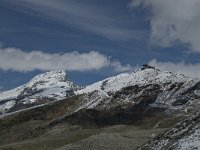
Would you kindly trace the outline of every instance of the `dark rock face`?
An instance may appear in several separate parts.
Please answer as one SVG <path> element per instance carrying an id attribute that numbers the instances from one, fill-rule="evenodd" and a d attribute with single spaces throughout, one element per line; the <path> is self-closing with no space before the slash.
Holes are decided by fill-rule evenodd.
<path id="1" fill-rule="evenodd" d="M 160 108 L 161 109 L 155 108 L 151 108 L 147 109 L 147 107 L 145 107 L 141 108 L 142 103 L 141 105 L 139 105 L 124 109 L 120 107 L 116 107 L 115 109 L 109 110 L 101 110 L 85 109 L 81 110 L 78 112 L 66 117 L 61 121 L 66 122 L 67 122 L 73 125 L 78 125 L 89 128 L 92 127 L 102 127 L 116 125 L 135 125 L 141 123 L 145 117 L 151 117 L 156 113 L 162 113 L 164 110 Z"/>
<path id="2" fill-rule="evenodd" d="M 80 110 L 76 112 L 71 115 L 65 117 L 62 121 L 65 122 L 65 121 L 74 125 L 77 124 L 79 125 L 88 127 L 89 126 L 99 126 L 99 127 L 112 125 L 123 124 L 136 124 L 140 122 L 142 122 L 143 118 L 147 117 L 151 117 L 155 114 L 158 113 L 162 113 L 164 114 L 165 109 L 161 108 L 153 107 L 150 106 L 156 99 L 160 91 L 161 91 L 159 85 L 146 85 L 148 86 L 140 87 L 136 86 L 132 86 L 124 88 L 120 91 L 115 93 L 110 99 L 106 100 L 109 101 L 105 107 L 104 102 L 99 104 L 96 108 L 85 109 L 85 108 Z M 137 97 L 132 97 L 142 91 L 143 90 L 144 92 Z M 124 102 L 125 97 L 126 98 L 128 97 L 130 102 Z M 92 96 L 92 94 L 87 97 L 88 100 Z"/>
<path id="3" fill-rule="evenodd" d="M 151 69 L 155 69 L 155 67 L 153 66 L 149 66 L 151 65 L 144 64 L 143 66 L 142 64 L 142 69 L 140 70 Z"/>
<path id="4" fill-rule="evenodd" d="M 185 104 L 190 100 L 185 98 L 183 99 L 179 99 L 172 103 L 173 106 L 179 106 L 180 105 L 181 106 Z"/>

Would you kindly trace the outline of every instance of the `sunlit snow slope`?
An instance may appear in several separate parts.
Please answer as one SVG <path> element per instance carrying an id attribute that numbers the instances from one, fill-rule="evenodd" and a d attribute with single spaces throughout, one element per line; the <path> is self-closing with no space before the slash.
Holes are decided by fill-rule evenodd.
<path id="1" fill-rule="evenodd" d="M 12 108 L 17 105 L 22 107 L 22 105 L 28 105 L 41 104 L 54 100 L 60 100 L 66 98 L 66 97 L 74 95 L 74 91 L 78 89 L 79 87 L 73 84 L 74 83 L 68 80 L 66 72 L 62 71 L 52 71 L 42 74 L 40 74 L 36 76 L 26 84 L 24 85 L 8 91 L 2 92 L 0 94 L 0 113 L 4 113 L 8 111 Z"/>

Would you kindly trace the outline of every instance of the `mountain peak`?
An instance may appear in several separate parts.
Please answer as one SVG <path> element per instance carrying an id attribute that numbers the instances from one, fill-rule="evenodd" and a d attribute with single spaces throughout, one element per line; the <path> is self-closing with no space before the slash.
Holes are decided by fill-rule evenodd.
<path id="1" fill-rule="evenodd" d="M 74 91 L 80 88 L 80 87 L 76 85 L 68 79 L 67 74 L 65 71 L 61 70 L 59 71 L 51 71 L 44 73 L 42 73 L 38 75 L 31 79 L 28 83 L 24 85 L 11 90 L 0 93 L 0 101 L 3 105 L 0 105 L 0 114 L 5 112 L 11 108 L 16 106 L 17 107 L 23 106 L 28 104 L 43 104 L 52 101 L 60 100 L 70 96 L 74 95 Z"/>
<path id="2" fill-rule="evenodd" d="M 60 83 L 65 82 L 63 83 L 68 82 L 70 82 L 67 76 L 67 73 L 65 71 L 61 70 L 59 71 L 51 71 L 44 73 L 42 73 L 36 76 L 28 82 L 27 86 L 29 87 L 36 86 L 34 85 L 38 84 L 46 86 L 53 86 L 51 85 L 56 84 L 60 82 Z"/>
<path id="3" fill-rule="evenodd" d="M 95 83 L 89 86 L 88 86 L 84 89 L 77 91 L 77 93 L 86 93 L 91 92 L 97 90 L 102 90 L 109 93 L 109 92 L 114 93 L 126 87 L 133 86 L 135 85 L 142 86 L 150 84 L 163 84 L 171 82 L 186 82 L 192 79 L 181 74 L 176 74 L 166 71 L 162 71 L 151 66 L 147 65 L 143 65 L 143 68 L 134 71 L 129 73 L 123 73 L 116 76 L 110 77 L 106 79 Z"/>
<path id="4" fill-rule="evenodd" d="M 141 70 L 150 69 L 156 69 L 155 66 L 151 66 L 147 64 L 143 64 Z"/>

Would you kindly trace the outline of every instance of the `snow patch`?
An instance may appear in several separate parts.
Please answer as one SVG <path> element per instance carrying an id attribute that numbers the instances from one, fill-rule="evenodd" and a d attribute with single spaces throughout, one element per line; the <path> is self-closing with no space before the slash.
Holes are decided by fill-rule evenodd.
<path id="1" fill-rule="evenodd" d="M 0 106 L 0 112 L 3 113 L 4 113 L 14 106 L 16 102 L 13 100 L 14 101 L 9 101 L 1 105 Z"/>

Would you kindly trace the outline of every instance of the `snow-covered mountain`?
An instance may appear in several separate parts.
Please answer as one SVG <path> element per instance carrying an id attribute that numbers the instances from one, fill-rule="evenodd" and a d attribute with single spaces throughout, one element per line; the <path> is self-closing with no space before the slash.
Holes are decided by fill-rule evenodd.
<path id="1" fill-rule="evenodd" d="M 67 75 L 65 71 L 53 71 L 41 74 L 40 74 L 36 76 L 26 84 L 11 90 L 3 92 L 0 93 L 0 113 L 3 113 L 11 111 L 10 110 L 15 108 L 17 110 L 21 108 L 24 108 L 33 106 L 46 103 L 50 101 L 60 100 L 70 96 L 74 96 L 74 91 L 80 88 L 80 87 L 76 85 L 68 79 Z"/>
<path id="2" fill-rule="evenodd" d="M 146 66 L 141 69 L 128 73 L 123 73 L 116 76 L 110 77 L 104 80 L 95 83 L 84 88 L 78 86 L 73 84 L 67 77 L 66 73 L 63 71 L 53 71 L 38 75 L 31 80 L 26 84 L 12 90 L 0 93 L 0 113 L 4 113 L 18 110 L 43 104 L 53 101 L 61 100 L 67 97 L 75 95 L 84 95 L 85 97 L 79 105 L 77 111 L 85 108 L 88 109 L 104 109 L 115 106 L 125 105 L 129 106 L 138 104 L 144 101 L 144 98 L 149 100 L 148 105 L 154 107 L 186 110 L 191 108 L 194 103 L 199 105 L 200 91 L 200 80 L 187 77 L 181 74 L 176 74 L 169 72 L 165 71 L 161 71 L 150 66 Z"/>
<path id="3" fill-rule="evenodd" d="M 152 100 L 149 104 L 153 107 L 167 108 L 174 109 L 188 109 L 194 104 L 200 104 L 199 97 L 200 99 L 200 80 L 187 77 L 181 74 L 175 74 L 171 72 L 165 71 L 161 71 L 149 66 L 142 67 L 143 68 L 130 73 L 125 73 L 112 77 L 106 79 L 93 84 L 75 92 L 77 94 L 86 94 L 90 93 L 86 101 L 88 101 L 81 108 L 85 107 L 86 108 L 102 108 L 114 105 L 114 102 L 120 104 L 126 104 L 130 103 L 133 104 L 137 104 L 143 101 L 145 96 L 152 99 Z"/>

